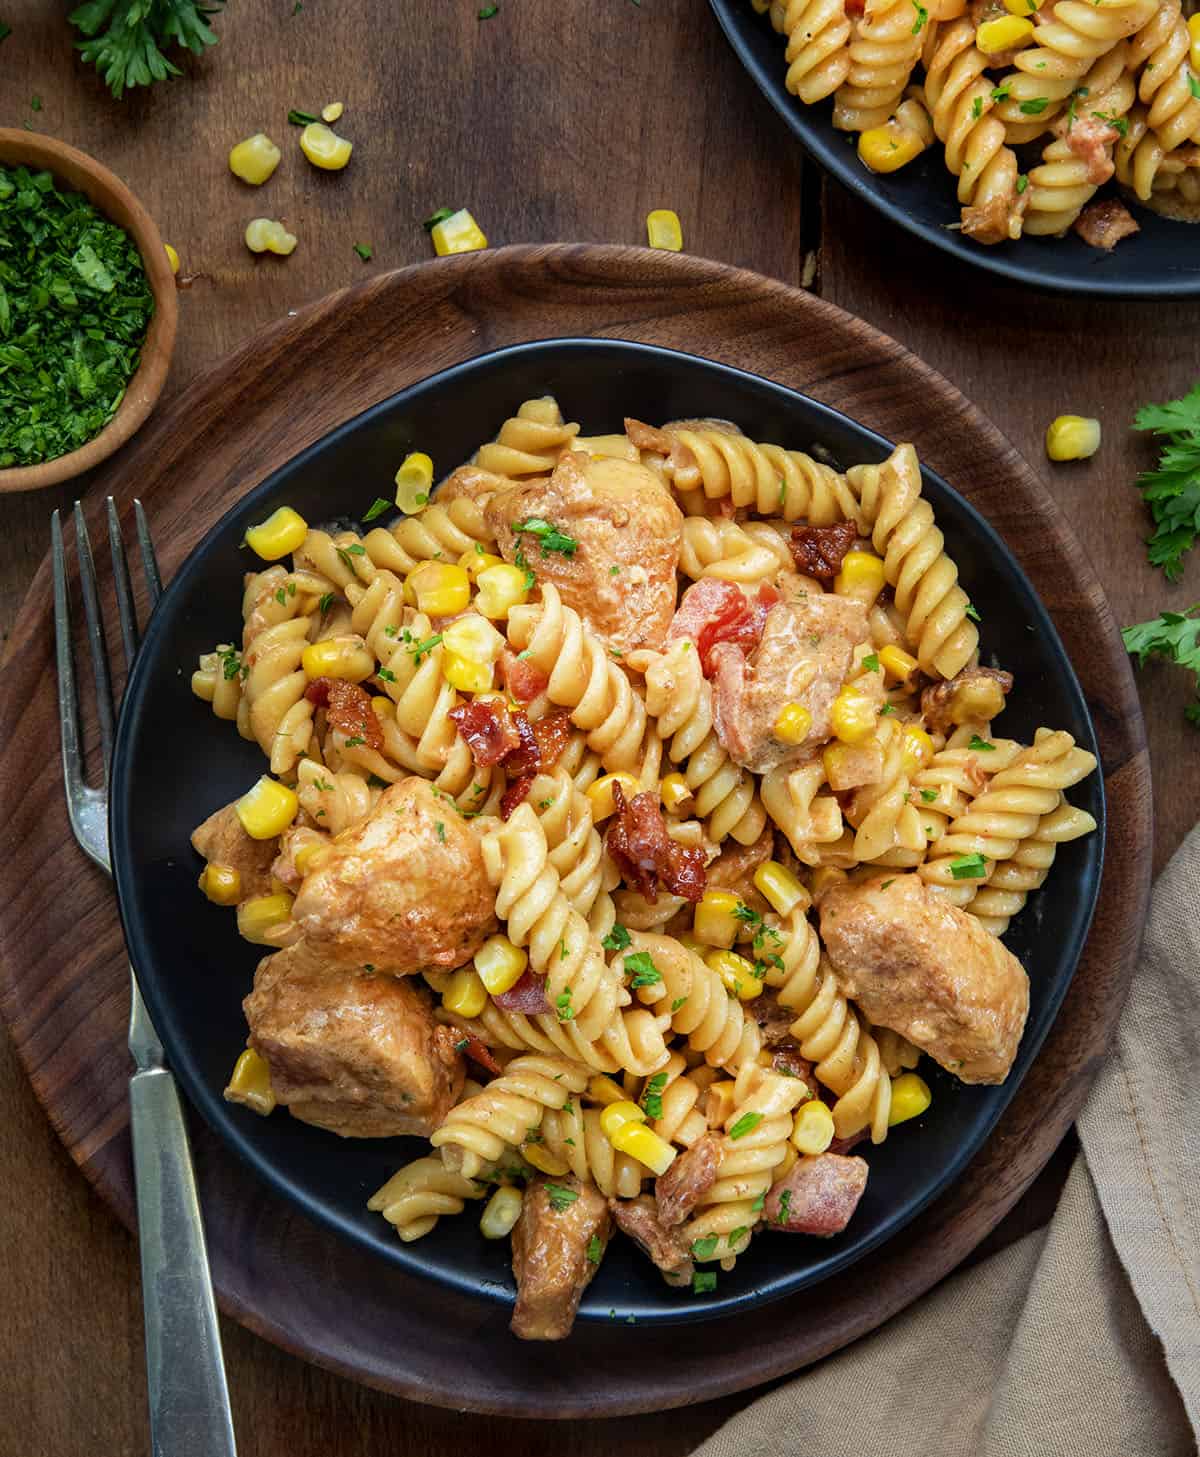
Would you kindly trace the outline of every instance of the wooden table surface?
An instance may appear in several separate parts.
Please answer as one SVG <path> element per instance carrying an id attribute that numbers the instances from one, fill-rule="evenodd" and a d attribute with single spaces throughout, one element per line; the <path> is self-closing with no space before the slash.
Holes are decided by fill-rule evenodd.
<path id="1" fill-rule="evenodd" d="M 132 186 L 197 279 L 181 297 L 180 337 L 166 399 L 260 326 L 337 287 L 430 254 L 421 220 L 441 205 L 470 206 L 493 243 L 553 240 L 644 241 L 644 215 L 659 206 L 679 212 L 687 250 L 801 283 L 901 340 L 973 397 L 1036 467 L 1071 517 L 1123 623 L 1186 605 L 1200 595 L 1197 564 L 1172 588 L 1144 560 L 1145 514 L 1132 480 L 1153 452 L 1128 426 L 1139 403 L 1181 395 L 1200 374 L 1200 301 L 1162 306 L 1060 300 L 998 284 L 927 251 L 819 176 L 739 69 L 702 0 L 503 0 L 494 19 L 477 20 L 478 0 L 265 0 L 236 4 L 216 22 L 221 43 L 175 81 L 117 103 L 75 57 L 61 7 L 7 0 L 0 17 L 13 31 L 0 49 L 0 125 L 29 125 L 92 152 Z M 8 1294 L 0 1338 L 0 1450 L 75 1456 L 148 1451 L 137 1248 L 67 1159 L 6 1041 L 0 1041 L 0 1158 L 10 1189 L 0 1206 L 0 1285 Z M 603 1425 L 541 1425 L 459 1416 L 381 1396 L 287 1357 L 226 1320 L 222 1325 L 241 1450 L 259 1457 L 343 1457 L 381 1448 L 396 1457 L 495 1452 L 583 1457 L 619 1449 L 633 1457 L 687 1454 L 748 1397 Z M 1185 674 L 1159 667 L 1141 675 L 1156 786 L 1158 868 L 1198 817 L 1200 777 L 1180 771 L 1196 742 L 1182 715 L 1190 690 Z M 77 495 L 83 483 L 0 501 L 0 629 L 6 635 L 48 536 L 48 513 Z M 301 159 L 285 112 L 344 101 L 341 131 L 356 143 L 345 173 L 320 174 Z M 1040 443 L 1048 418 L 1067 411 L 1100 417 L 1105 444 L 1089 464 L 1047 464 Z M 229 146 L 262 129 L 284 146 L 284 162 L 262 192 L 242 187 L 225 168 Z M 245 222 L 257 214 L 284 217 L 301 241 L 290 259 L 252 258 L 240 240 Z M 1067 1150 L 996 1234 L 1008 1239 L 1046 1217 Z M 373 246 L 370 264 L 355 256 L 356 242 Z"/>

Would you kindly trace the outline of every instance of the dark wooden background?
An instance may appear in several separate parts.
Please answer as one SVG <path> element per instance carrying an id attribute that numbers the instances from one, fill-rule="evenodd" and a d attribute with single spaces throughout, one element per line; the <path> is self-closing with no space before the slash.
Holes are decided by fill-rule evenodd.
<path id="1" fill-rule="evenodd" d="M 197 279 L 181 298 L 180 337 L 167 397 L 269 320 L 373 271 L 418 261 L 431 252 L 420 221 L 439 206 L 470 206 L 493 243 L 552 240 L 644 241 L 644 215 L 655 206 L 677 210 L 688 250 L 801 283 L 900 339 L 974 398 L 1040 470 L 1090 552 L 1122 623 L 1200 597 L 1200 567 L 1173 589 L 1144 563 L 1144 513 L 1131 481 L 1152 453 L 1127 427 L 1138 403 L 1182 394 L 1200 374 L 1200 306 L 1068 302 L 1000 285 L 928 252 L 820 178 L 740 71 L 702 0 L 501 0 L 498 15 L 480 23 L 477 0 L 240 0 L 217 23 L 222 43 L 178 80 L 117 103 L 75 57 L 61 9 L 35 0 L 5 0 L 0 17 L 14 32 L 0 44 L 0 125 L 28 124 L 95 154 L 132 186 Z M 5 1040 L 0 1042 L 0 1160 L 10 1188 L 0 1204 L 0 1287 L 7 1295 L 0 1330 L 0 1454 L 35 1452 L 63 1457 L 148 1451 L 136 1247 L 67 1159 Z M 682 1457 L 749 1397 L 610 1424 L 541 1425 L 453 1415 L 379 1395 L 283 1355 L 227 1320 L 223 1328 L 241 1448 L 260 1457 L 338 1457 L 382 1448 L 397 1457 L 494 1452 L 582 1457 L 614 1451 Z M 1191 686 L 1183 674 L 1158 667 L 1141 679 L 1156 782 L 1158 867 L 1198 816 L 1200 778 L 1185 768 L 1197 742 L 1182 716 Z M 48 537 L 48 515 L 87 482 L 0 502 L 0 630 L 7 631 Z M 301 159 L 285 112 L 344 101 L 340 131 L 356 143 L 345 173 L 319 174 Z M 1040 437 L 1050 417 L 1067 411 L 1101 417 L 1105 444 L 1091 463 L 1057 468 L 1044 461 Z M 260 129 L 284 146 L 284 162 L 261 192 L 237 184 L 225 167 L 229 146 Z M 301 240 L 290 259 L 252 258 L 240 236 L 254 215 L 282 216 Z M 1005 1239 L 1043 1218 L 1057 1183 L 1052 1169 L 997 1234 Z M 373 246 L 369 265 L 353 253 L 356 241 Z"/>

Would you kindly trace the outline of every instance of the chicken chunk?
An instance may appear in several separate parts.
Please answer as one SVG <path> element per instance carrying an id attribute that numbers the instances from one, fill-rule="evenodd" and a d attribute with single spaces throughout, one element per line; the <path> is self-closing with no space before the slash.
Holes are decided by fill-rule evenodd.
<path id="1" fill-rule="evenodd" d="M 251 994 L 242 1002 L 250 1031 L 249 1044 L 269 1064 L 273 1091 L 296 1118 L 346 1137 L 429 1136 L 458 1099 L 464 1079 L 464 1061 L 456 1049 L 460 1034 L 435 1022 L 431 993 L 411 981 L 331 966 L 303 942 L 260 961 Z"/>
<path id="2" fill-rule="evenodd" d="M 949 904 L 916 874 L 886 875 L 865 882 L 832 886 L 820 901 L 820 935 L 839 984 L 847 996 L 857 1001 L 870 1022 L 899 1032 L 966 1083 L 1003 1083 L 1022 1036 L 1029 1003 L 1029 980 L 1019 961 L 971 915 Z"/>
<path id="3" fill-rule="evenodd" d="M 467 464 L 456 468 L 437 488 L 434 498 L 437 504 L 448 506 L 451 501 L 463 497 L 470 499 L 483 509 L 496 494 L 509 486 L 511 482 L 509 478 L 474 465 Z"/>
<path id="4" fill-rule="evenodd" d="M 1013 687 L 1013 675 L 1005 671 L 981 667 L 966 668 L 952 679 L 927 686 L 921 694 L 921 711 L 930 732 L 949 735 L 955 727 L 969 723 L 988 723 L 1004 709 L 1006 696 Z"/>
<path id="5" fill-rule="evenodd" d="M 550 478 L 514 485 L 490 499 L 485 515 L 506 561 L 526 563 L 540 581 L 553 581 L 564 599 L 609 646 L 624 654 L 636 649 L 661 649 L 675 608 L 677 566 L 682 538 L 682 512 L 654 473 L 639 463 L 607 457 L 591 458 L 577 451 L 564 453 Z"/>
<path id="6" fill-rule="evenodd" d="M 553 1181 L 539 1176 L 526 1187 L 521 1215 L 512 1231 L 512 1264 L 517 1287 L 517 1298 L 510 1327 L 514 1335 L 526 1340 L 560 1340 L 570 1334 L 583 1292 L 596 1272 L 612 1230 L 612 1218 L 605 1198 L 594 1185 L 582 1183 L 571 1175 Z"/>
<path id="7" fill-rule="evenodd" d="M 722 1158 L 722 1137 L 714 1131 L 705 1134 L 675 1159 L 667 1170 L 655 1180 L 655 1196 L 659 1219 L 665 1227 L 672 1228 L 683 1223 L 692 1210 L 716 1183 Z"/>
<path id="8" fill-rule="evenodd" d="M 858 1204 L 867 1184 L 868 1166 L 864 1159 L 827 1152 L 819 1155 L 800 1157 L 786 1175 L 772 1187 L 764 1204 L 763 1215 L 767 1228 L 827 1237 L 844 1231 Z"/>
<path id="9" fill-rule="evenodd" d="M 609 1198 L 609 1207 L 618 1228 L 635 1241 L 661 1272 L 669 1285 L 677 1286 L 691 1284 L 694 1268 L 686 1238 L 680 1231 L 667 1229 L 659 1218 L 654 1200 L 645 1194 L 632 1199 Z"/>
<path id="10" fill-rule="evenodd" d="M 495 927 L 495 898 L 486 876 L 479 839 L 470 822 L 461 818 L 450 801 L 438 797 L 425 779 L 410 776 L 387 788 L 367 818 L 336 836 L 301 884 L 292 913 L 313 949 L 337 966 L 406 975 L 433 968 L 455 968 L 468 961 Z"/>
<path id="11" fill-rule="evenodd" d="M 861 602 L 837 596 L 806 593 L 787 595 L 768 612 L 760 643 L 748 658 L 737 646 L 720 642 L 713 651 L 715 724 L 719 739 L 735 762 L 760 774 L 782 764 L 806 762 L 830 738 L 832 705 L 847 677 L 854 647 L 867 637 L 867 617 Z M 793 702 L 811 713 L 811 728 L 801 745 L 785 744 L 772 733 L 780 711 Z"/>
<path id="12" fill-rule="evenodd" d="M 191 844 L 208 864 L 227 866 L 239 871 L 242 899 L 269 893 L 271 886 L 271 867 L 279 849 L 279 839 L 256 840 L 246 833 L 232 802 L 207 818 L 191 835 Z"/>

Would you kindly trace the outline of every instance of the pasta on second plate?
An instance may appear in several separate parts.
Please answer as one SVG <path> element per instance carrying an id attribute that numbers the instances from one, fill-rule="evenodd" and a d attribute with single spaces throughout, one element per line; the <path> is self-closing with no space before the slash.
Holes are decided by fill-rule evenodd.
<path id="1" fill-rule="evenodd" d="M 926 1112 L 932 1093 L 915 1069 L 923 1054 L 966 1082 L 1002 1082 L 1014 1061 L 1029 1004 L 1026 973 L 998 939 L 1050 872 L 1058 845 L 1096 827 L 1064 797 L 1096 764 L 1065 732 L 1043 727 L 1027 745 L 993 733 L 1013 678 L 979 662 L 979 621 L 926 500 L 913 447 L 843 473 L 803 453 L 749 440 L 725 421 L 627 422 L 624 434 L 584 437 L 549 398 L 529 401 L 429 499 L 433 463 L 411 456 L 396 478 L 406 515 L 364 532 L 311 527 L 286 507 L 246 534 L 265 565 L 246 576 L 241 637 L 200 658 L 192 689 L 265 753 L 271 771 L 195 831 L 203 892 L 236 911 L 240 934 L 266 950 L 244 1004 L 250 1035 L 225 1095 L 264 1115 L 276 1108 L 345 1137 L 426 1136 L 431 1151 L 400 1169 L 369 1201 L 407 1242 L 480 1200 L 485 1238 L 512 1236 L 516 1335 L 535 1340 L 564 1337 L 615 1228 L 628 1233 L 671 1284 L 708 1292 L 762 1231 L 834 1236 L 847 1226 L 868 1182 L 869 1162 L 857 1150 Z M 891 106 L 859 77 L 855 106 Z"/>

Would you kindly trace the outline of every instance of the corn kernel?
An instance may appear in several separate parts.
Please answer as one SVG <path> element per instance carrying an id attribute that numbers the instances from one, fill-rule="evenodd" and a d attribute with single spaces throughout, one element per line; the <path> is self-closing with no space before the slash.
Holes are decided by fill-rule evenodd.
<path id="1" fill-rule="evenodd" d="M 494 663 L 505 647 L 505 639 L 485 617 L 473 613 L 462 617 L 447 626 L 442 633 L 443 644 L 447 649 L 470 662 L 487 665 Z"/>
<path id="2" fill-rule="evenodd" d="M 557 1156 L 535 1143 L 522 1145 L 521 1153 L 525 1161 L 543 1173 L 553 1177 L 563 1176 L 570 1172 L 570 1167 L 566 1160 Z"/>
<path id="3" fill-rule="evenodd" d="M 433 481 L 433 462 L 429 456 L 421 452 L 411 452 L 404 460 L 395 475 L 395 502 L 398 508 L 406 514 L 414 514 L 428 503 Z"/>
<path id="4" fill-rule="evenodd" d="M 919 667 L 917 659 L 899 647 L 893 645 L 889 645 L 879 650 L 878 656 L 880 664 L 884 672 L 886 682 L 911 689 L 915 682 L 915 675 Z"/>
<path id="5" fill-rule="evenodd" d="M 695 911 L 693 928 L 694 936 L 708 948 L 731 948 L 742 924 L 735 913 L 740 900 L 732 892 L 714 889 L 705 891 Z"/>
<path id="6" fill-rule="evenodd" d="M 321 118 L 325 123 L 332 125 L 340 119 L 344 112 L 344 104 L 340 101 L 327 104 L 321 109 Z"/>
<path id="7" fill-rule="evenodd" d="M 754 885 L 780 916 L 787 915 L 803 901 L 806 907 L 809 899 L 807 890 L 789 869 L 776 861 L 767 861 L 757 868 L 753 876 Z"/>
<path id="8" fill-rule="evenodd" d="M 255 218 L 247 226 L 244 233 L 244 240 L 249 250 L 256 253 L 271 252 L 285 257 L 293 252 L 297 244 L 296 236 L 288 232 L 279 221 L 266 218 Z"/>
<path id="9" fill-rule="evenodd" d="M 322 170 L 341 170 L 348 164 L 354 145 L 349 141 L 336 135 L 329 127 L 319 122 L 306 125 L 300 135 L 300 148 L 310 163 Z"/>
<path id="10" fill-rule="evenodd" d="M 903 745 L 902 762 L 905 772 L 910 775 L 927 765 L 935 753 L 932 737 L 916 723 L 903 725 L 902 732 Z"/>
<path id="11" fill-rule="evenodd" d="M 430 617 L 452 616 L 465 611 L 469 604 L 471 592 L 471 584 L 467 573 L 456 565 L 429 561 L 420 564 L 409 573 L 407 579 L 416 595 L 418 609 Z"/>
<path id="12" fill-rule="evenodd" d="M 1034 32 L 1033 22 L 1025 17 L 1010 14 L 979 24 L 975 34 L 976 47 L 986 56 L 1021 48 L 1029 42 Z"/>
<path id="13" fill-rule="evenodd" d="M 1043 0 L 1004 0 L 1005 9 L 1011 14 L 1023 17 L 1027 17 L 1040 10 Z"/>
<path id="14" fill-rule="evenodd" d="M 487 991 L 478 973 L 471 967 L 461 967 L 450 975 L 442 994 L 442 1002 L 447 1011 L 464 1018 L 473 1019 L 482 1013 L 487 1003 Z"/>
<path id="15" fill-rule="evenodd" d="M 888 1121 L 890 1127 L 921 1115 L 929 1108 L 932 1098 L 931 1091 L 927 1084 L 917 1073 L 909 1071 L 892 1080 L 892 1095 Z"/>
<path id="16" fill-rule="evenodd" d="M 1099 447 L 1101 439 L 1101 427 L 1097 419 L 1073 415 L 1060 415 L 1047 427 L 1045 443 L 1046 453 L 1051 460 L 1061 462 L 1088 458 L 1095 454 Z"/>
<path id="17" fill-rule="evenodd" d="M 512 607 L 522 604 L 527 600 L 529 591 L 526 572 L 510 564 L 503 563 L 485 568 L 476 578 L 478 593 L 475 604 L 478 611 L 493 620 L 503 620 L 507 618 Z"/>
<path id="18" fill-rule="evenodd" d="M 598 778 L 585 792 L 591 808 L 594 822 L 599 822 L 611 816 L 616 810 L 614 786 L 620 784 L 626 804 L 640 791 L 640 784 L 635 776 L 626 772 L 615 772 Z"/>
<path id="19" fill-rule="evenodd" d="M 651 1170 L 657 1176 L 664 1174 L 676 1158 L 676 1150 L 646 1126 L 631 1122 L 619 1128 L 610 1140 L 617 1150 L 628 1155 Z"/>
<path id="20" fill-rule="evenodd" d="M 441 665 L 444 678 L 455 689 L 464 693 L 476 693 L 487 692 L 494 687 L 494 666 L 490 664 L 482 664 L 474 663 L 454 653 L 447 652 L 443 654 Z"/>
<path id="21" fill-rule="evenodd" d="M 238 1059 L 228 1084 L 222 1093 L 225 1101 L 241 1104 L 264 1116 L 273 1112 L 277 1104 L 270 1078 L 270 1069 L 265 1060 L 253 1049 L 247 1048 Z"/>
<path id="22" fill-rule="evenodd" d="M 245 542 L 262 560 L 275 561 L 296 551 L 302 544 L 308 529 L 306 521 L 290 507 L 279 507 L 266 521 L 248 529 L 245 534 Z"/>
<path id="23" fill-rule="evenodd" d="M 480 573 L 492 567 L 503 564 L 502 558 L 481 549 L 469 549 L 460 555 L 457 564 L 467 572 L 472 581 L 476 581 Z"/>
<path id="24" fill-rule="evenodd" d="M 371 698 L 371 707 L 380 723 L 395 716 L 395 703 L 389 698 L 377 695 Z"/>
<path id="25" fill-rule="evenodd" d="M 255 840 L 266 840 L 278 836 L 294 819 L 300 806 L 295 791 L 264 774 L 235 804 L 236 813 L 247 834 Z"/>
<path id="26" fill-rule="evenodd" d="M 871 172 L 886 174 L 897 171 L 920 155 L 924 148 L 923 140 L 917 132 L 892 118 L 883 125 L 863 131 L 860 135 L 857 150 L 860 159 Z"/>
<path id="27" fill-rule="evenodd" d="M 834 734 L 842 743 L 853 745 L 861 743 L 870 738 L 875 729 L 878 716 L 877 706 L 871 698 L 848 685 L 841 690 L 833 702 L 831 713 L 831 722 Z"/>
<path id="28" fill-rule="evenodd" d="M 672 813 L 680 813 L 693 799 L 692 791 L 681 773 L 673 772 L 664 777 L 660 785 L 660 793 L 662 801 L 667 810 Z"/>
<path id="29" fill-rule="evenodd" d="M 311 681 L 324 677 L 359 683 L 376 673 L 375 657 L 365 646 L 361 638 L 351 633 L 310 644 L 303 649 L 300 666 Z"/>
<path id="30" fill-rule="evenodd" d="M 257 133 L 234 146 L 229 153 L 228 162 L 231 171 L 241 180 L 251 185 L 260 186 L 272 176 L 281 158 L 281 151 L 269 137 L 262 133 Z"/>
<path id="31" fill-rule="evenodd" d="M 626 1092 L 612 1078 L 604 1075 L 597 1074 L 590 1078 L 587 1087 L 587 1096 L 593 1101 L 607 1106 L 614 1103 L 626 1101 Z"/>
<path id="32" fill-rule="evenodd" d="M 705 1116 L 710 1127 L 719 1128 L 724 1126 L 732 1115 L 735 1107 L 735 1083 L 731 1080 L 723 1080 L 710 1085 L 705 1096 Z"/>
<path id="33" fill-rule="evenodd" d="M 497 1188 L 485 1205 L 480 1220 L 480 1230 L 485 1238 L 493 1240 L 506 1238 L 511 1232 L 522 1212 L 523 1198 L 520 1190 L 510 1185 Z"/>
<path id="34" fill-rule="evenodd" d="M 790 1141 L 799 1153 L 813 1156 L 826 1152 L 835 1135 L 835 1130 L 832 1112 L 826 1103 L 819 1099 L 813 1099 L 801 1105 L 795 1114 Z"/>
<path id="35" fill-rule="evenodd" d="M 241 876 L 239 870 L 233 866 L 213 862 L 207 865 L 199 878 L 199 887 L 206 897 L 215 904 L 225 906 L 236 905 L 241 898 Z"/>
<path id="36" fill-rule="evenodd" d="M 527 952 L 513 945 L 507 936 L 496 934 L 488 938 L 474 955 L 474 965 L 487 992 L 493 996 L 499 995 L 511 989 L 525 971 L 528 961 Z"/>
<path id="37" fill-rule="evenodd" d="M 293 863 L 296 871 L 302 878 L 315 868 L 318 861 L 323 855 L 326 848 L 325 842 L 321 839 L 315 839 L 299 847 L 293 855 Z"/>
<path id="38" fill-rule="evenodd" d="M 175 248 L 170 243 L 164 243 L 164 250 L 171 268 L 172 274 L 177 275 L 180 269 L 180 258 Z"/>
<path id="39" fill-rule="evenodd" d="M 800 704 L 792 702 L 785 705 L 778 715 L 773 726 L 773 736 L 787 745 L 799 745 L 804 742 L 812 728 L 812 714 L 807 708 Z"/>
<path id="40" fill-rule="evenodd" d="M 1187 23 L 1190 39 L 1189 64 L 1193 76 L 1200 76 L 1200 14 L 1191 15 Z"/>
<path id="41" fill-rule="evenodd" d="M 601 1128 L 606 1137 L 612 1142 L 619 1130 L 632 1123 L 636 1124 L 645 1123 L 646 1119 L 645 1111 L 636 1103 L 627 1099 L 608 1104 L 603 1110 L 600 1117 Z"/>
<path id="42" fill-rule="evenodd" d="M 681 251 L 683 244 L 681 225 L 678 216 L 673 210 L 659 209 L 650 212 L 646 218 L 648 241 L 650 248 L 672 251 Z"/>
<path id="43" fill-rule="evenodd" d="M 763 982 L 755 974 L 754 964 L 745 958 L 729 950 L 711 950 L 705 958 L 706 965 L 718 975 L 728 991 L 742 1001 L 755 1000 L 763 991 Z"/>
<path id="44" fill-rule="evenodd" d="M 868 607 L 874 602 L 885 584 L 883 560 L 871 553 L 862 551 L 850 551 L 845 556 L 834 582 L 834 590 L 837 594 L 854 598 Z"/>
<path id="45" fill-rule="evenodd" d="M 293 898 L 290 894 L 279 892 L 243 900 L 237 908 L 237 928 L 242 938 L 253 944 L 268 945 L 276 944 L 269 934 L 290 921 Z"/>
<path id="46" fill-rule="evenodd" d="M 461 209 L 434 225 L 431 231 L 431 238 L 438 257 L 486 249 L 489 241 L 467 209 Z"/>

